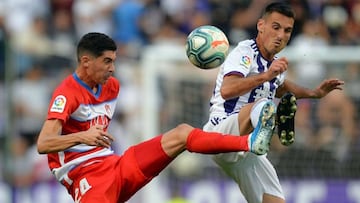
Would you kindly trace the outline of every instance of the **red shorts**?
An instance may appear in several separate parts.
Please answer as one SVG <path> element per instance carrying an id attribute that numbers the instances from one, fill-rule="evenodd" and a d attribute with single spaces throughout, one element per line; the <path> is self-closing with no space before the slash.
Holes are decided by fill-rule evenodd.
<path id="1" fill-rule="evenodd" d="M 114 155 L 96 158 L 89 160 L 72 170 L 68 176 L 73 181 L 72 185 L 68 186 L 65 185 L 76 203 L 118 203 L 125 202 L 139 190 L 156 176 L 173 160 L 165 154 L 161 147 L 161 136 L 158 136 L 150 140 L 131 147 L 121 156 Z"/>

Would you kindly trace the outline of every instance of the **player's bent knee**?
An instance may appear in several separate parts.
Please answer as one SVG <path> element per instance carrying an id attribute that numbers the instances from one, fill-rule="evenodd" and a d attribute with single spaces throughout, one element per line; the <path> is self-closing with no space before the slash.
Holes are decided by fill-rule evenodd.
<path id="1" fill-rule="evenodd" d="M 185 124 L 180 124 L 171 130 L 165 133 L 164 132 L 163 140 L 164 138 L 163 142 L 166 140 L 172 141 L 170 142 L 174 144 L 176 143 L 185 145 L 187 141 L 187 138 L 190 133 L 194 128 L 193 127 L 189 125 L 184 123 Z"/>
<path id="2" fill-rule="evenodd" d="M 176 136 L 177 134 L 178 139 L 185 143 L 186 143 L 187 138 L 190 133 L 190 132 L 195 128 L 189 125 L 190 124 L 182 123 L 184 124 L 180 124 L 174 129 L 175 131 Z"/>
<path id="3" fill-rule="evenodd" d="M 185 150 L 188 136 L 190 133 L 194 128 L 191 126 L 187 124 L 180 124 L 171 130 L 163 134 L 161 141 L 162 148 L 169 157 L 174 157 Z"/>

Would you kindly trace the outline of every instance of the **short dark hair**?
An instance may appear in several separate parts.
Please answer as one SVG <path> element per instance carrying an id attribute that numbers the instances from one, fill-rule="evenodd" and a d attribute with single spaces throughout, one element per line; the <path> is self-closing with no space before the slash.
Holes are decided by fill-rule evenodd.
<path id="1" fill-rule="evenodd" d="M 105 34 L 102 33 L 92 32 L 84 35 L 80 40 L 77 46 L 77 58 L 79 62 L 81 56 L 84 52 L 88 52 L 96 57 L 98 57 L 102 55 L 104 51 L 116 51 L 117 47 L 115 41 L 111 38 Z"/>
<path id="2" fill-rule="evenodd" d="M 275 2 L 268 4 L 265 8 L 262 15 L 263 17 L 270 14 L 274 12 L 277 12 L 288 17 L 295 19 L 295 13 L 291 6 L 288 3 L 284 2 Z"/>

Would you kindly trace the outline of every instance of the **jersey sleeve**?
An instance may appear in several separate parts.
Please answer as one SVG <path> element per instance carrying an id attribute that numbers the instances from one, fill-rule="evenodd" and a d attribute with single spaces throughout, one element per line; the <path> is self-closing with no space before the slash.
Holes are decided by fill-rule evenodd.
<path id="1" fill-rule="evenodd" d="M 250 71 L 251 63 L 253 62 L 254 54 L 252 48 L 246 45 L 241 44 L 237 44 L 239 45 L 233 49 L 229 54 L 224 63 L 224 75 L 238 74 L 244 76 L 244 77 L 248 75 Z"/>
<path id="2" fill-rule="evenodd" d="M 50 101 L 50 106 L 49 104 L 47 119 L 58 119 L 62 121 L 64 123 L 68 120 L 71 114 L 75 111 L 79 104 L 76 103 L 78 103 L 74 95 L 77 95 L 69 91 L 65 91 L 67 90 L 59 87 L 54 92 Z"/>

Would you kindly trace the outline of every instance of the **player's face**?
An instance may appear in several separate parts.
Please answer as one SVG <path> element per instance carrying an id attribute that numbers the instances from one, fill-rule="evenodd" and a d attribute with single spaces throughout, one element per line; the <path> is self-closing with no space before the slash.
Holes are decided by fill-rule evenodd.
<path id="1" fill-rule="evenodd" d="M 258 35 L 257 39 L 258 45 L 263 56 L 270 60 L 285 47 L 290 39 L 293 28 L 294 23 L 294 19 L 281 14 L 276 12 L 273 12 L 258 21 Z"/>
<path id="2" fill-rule="evenodd" d="M 97 84 L 104 84 L 113 74 L 115 70 L 115 66 L 116 52 L 114 51 L 105 51 L 101 56 L 92 59 L 91 65 L 88 70 L 88 74 L 92 79 L 93 82 Z"/>

